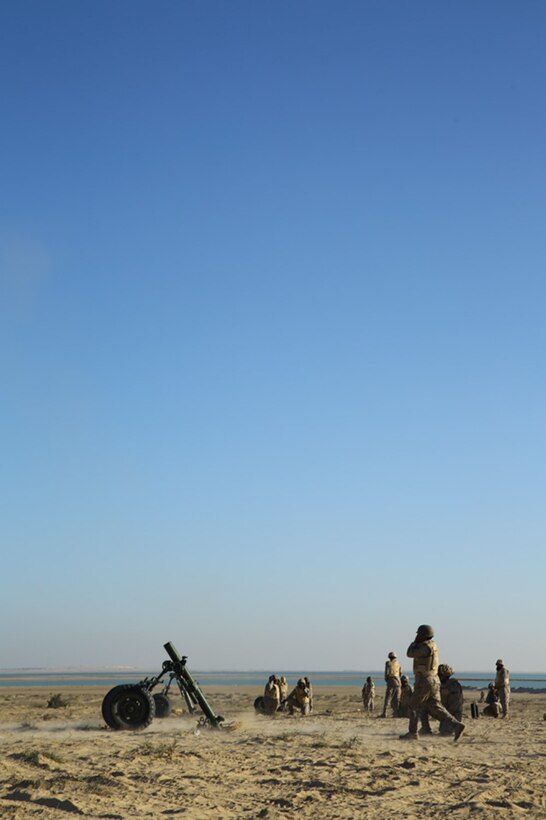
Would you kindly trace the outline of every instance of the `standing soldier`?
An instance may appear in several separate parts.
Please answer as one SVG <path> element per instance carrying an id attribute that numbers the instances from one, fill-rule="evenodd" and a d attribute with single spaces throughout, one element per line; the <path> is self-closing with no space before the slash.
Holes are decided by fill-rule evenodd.
<path id="1" fill-rule="evenodd" d="M 509 670 L 505 667 L 502 659 L 498 659 L 496 662 L 496 667 L 495 688 L 498 694 L 502 710 L 502 717 L 505 718 L 508 716 L 510 696 L 510 687 Z"/>
<path id="2" fill-rule="evenodd" d="M 372 713 L 374 709 L 375 699 L 375 685 L 371 677 L 368 676 L 363 686 L 362 691 L 362 696 L 364 711 L 368 713 Z"/>
<path id="3" fill-rule="evenodd" d="M 381 717 L 386 718 L 389 704 L 392 704 L 393 717 L 397 717 L 401 685 L 400 677 L 401 673 L 401 667 L 394 652 L 390 652 L 386 663 L 384 676 L 386 684 L 386 688 L 383 709 Z"/>
<path id="4" fill-rule="evenodd" d="M 424 705 L 427 709 L 431 716 L 439 720 L 445 720 L 449 725 L 454 727 L 454 740 L 457 741 L 464 731 L 464 724 L 452 716 L 442 705 L 440 699 L 440 685 L 438 677 L 438 649 L 433 639 L 434 633 L 431 625 L 420 625 L 417 631 L 415 639 L 408 648 L 407 656 L 413 659 L 413 667 L 415 682 L 414 689 L 410 702 L 409 730 L 407 734 L 399 736 L 405 740 L 418 740 L 418 726 L 419 712 Z"/>
<path id="5" fill-rule="evenodd" d="M 313 712 L 313 689 L 312 685 L 308 676 L 304 676 L 303 680 L 304 680 L 308 692 L 309 702 L 309 712 Z"/>
<path id="6" fill-rule="evenodd" d="M 401 675 L 401 686 L 398 710 L 398 717 L 409 718 L 409 703 L 413 693 L 413 689 L 409 682 L 407 675 Z"/>
<path id="7" fill-rule="evenodd" d="M 280 695 L 280 701 L 281 705 L 283 705 L 288 695 L 288 686 L 287 681 L 285 676 L 280 676 L 280 682 L 278 683 Z"/>
<path id="8" fill-rule="evenodd" d="M 462 687 L 458 680 L 452 677 L 454 671 L 452 667 L 446 664 L 440 664 L 438 668 L 438 676 L 440 680 L 440 695 L 442 704 L 454 718 L 461 722 L 463 707 L 463 692 Z M 441 735 L 450 735 L 454 733 L 453 727 L 441 719 L 439 729 Z"/>

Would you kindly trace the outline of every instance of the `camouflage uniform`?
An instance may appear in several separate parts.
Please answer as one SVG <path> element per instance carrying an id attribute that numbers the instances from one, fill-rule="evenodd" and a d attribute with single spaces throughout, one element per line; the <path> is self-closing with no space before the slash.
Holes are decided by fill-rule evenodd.
<path id="1" fill-rule="evenodd" d="M 485 700 L 486 705 L 483 710 L 484 716 L 490 716 L 496 718 L 500 717 L 501 710 L 501 706 L 498 700 L 498 697 L 493 683 L 489 683 L 488 690 Z"/>
<path id="2" fill-rule="evenodd" d="M 303 678 L 300 678 L 296 686 L 287 698 L 287 704 L 290 714 L 293 714 L 296 709 L 300 711 L 302 715 L 308 715 L 310 710 L 310 702 L 309 693 Z"/>
<path id="3" fill-rule="evenodd" d="M 274 675 L 271 675 L 264 689 L 264 710 L 265 714 L 274 714 L 277 710 L 280 704 L 280 692 Z"/>
<path id="4" fill-rule="evenodd" d="M 278 683 L 280 695 L 280 701 L 282 705 L 285 702 L 288 695 L 288 685 L 285 677 L 281 675 L 280 682 Z"/>
<path id="5" fill-rule="evenodd" d="M 401 678 L 401 686 L 398 710 L 398 717 L 409 718 L 409 705 L 410 699 L 413 693 L 413 689 L 409 682 L 407 676 L 403 675 Z"/>
<path id="6" fill-rule="evenodd" d="M 426 704 L 420 707 L 418 715 L 421 727 L 418 731 L 418 735 L 432 735 L 433 733 L 432 729 L 430 725 L 429 714 L 428 706 Z"/>
<path id="7" fill-rule="evenodd" d="M 381 717 L 385 718 L 389 704 L 392 706 L 393 717 L 397 717 L 401 685 L 400 677 L 401 673 L 401 666 L 397 659 L 395 654 L 391 652 L 388 660 L 385 665 L 385 671 L 384 676 L 386 684 L 386 688 L 383 709 Z"/>
<path id="8" fill-rule="evenodd" d="M 408 733 L 400 737 L 404 739 L 413 740 L 418 738 L 417 730 L 420 710 L 425 706 L 430 715 L 439 720 L 445 720 L 449 725 L 454 727 L 456 741 L 464 730 L 464 725 L 450 714 L 440 702 L 440 684 L 437 676 L 438 668 L 438 649 L 433 639 L 433 629 L 427 625 L 421 625 L 418 630 L 415 641 L 408 647 L 407 656 L 413 659 L 413 665 L 415 681 L 414 690 L 409 703 L 410 712 Z"/>
<path id="9" fill-rule="evenodd" d="M 362 696 L 364 711 L 369 713 L 373 712 L 374 708 L 375 700 L 375 685 L 371 678 L 372 677 L 367 677 L 366 681 L 362 689 Z"/>
<path id="10" fill-rule="evenodd" d="M 442 704 L 454 718 L 461 722 L 463 707 L 463 692 L 462 687 L 458 680 L 451 677 L 454 669 L 446 664 L 441 664 L 438 669 L 438 673 L 440 681 L 440 695 Z M 439 728 L 441 734 L 446 735 L 450 735 L 454 733 L 454 728 L 448 724 L 445 720 L 441 720 Z"/>
<path id="11" fill-rule="evenodd" d="M 502 710 L 502 714 L 503 718 L 508 717 L 510 696 L 510 686 L 509 671 L 504 665 L 503 661 L 500 658 L 496 663 L 496 667 L 495 688 L 498 694 Z"/>
<path id="12" fill-rule="evenodd" d="M 309 712 L 313 712 L 313 688 L 310 681 L 309 677 L 305 676 L 303 679 L 308 692 L 309 702 Z"/>

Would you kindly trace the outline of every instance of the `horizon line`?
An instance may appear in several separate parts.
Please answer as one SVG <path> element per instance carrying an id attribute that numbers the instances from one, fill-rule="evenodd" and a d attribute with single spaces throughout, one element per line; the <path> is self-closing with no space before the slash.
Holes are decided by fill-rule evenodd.
<path id="1" fill-rule="evenodd" d="M 155 667 L 119 666 L 102 666 L 76 666 L 4 667 L 0 668 L 0 674 L 22 673 L 26 674 L 39 673 L 70 673 L 74 674 L 87 672 L 102 673 L 112 673 L 121 672 L 133 673 L 154 671 Z M 238 669 L 216 668 L 195 669 L 196 674 L 271 674 L 271 668 L 254 668 Z M 333 674 L 360 675 L 372 672 L 383 673 L 383 668 L 373 669 L 307 669 L 308 674 Z M 462 669 L 456 674 L 494 674 L 495 670 L 487 669 Z M 511 675 L 524 674 L 546 675 L 546 671 L 530 669 L 525 671 L 509 670 Z M 284 669 L 285 674 L 299 674 L 303 668 Z"/>

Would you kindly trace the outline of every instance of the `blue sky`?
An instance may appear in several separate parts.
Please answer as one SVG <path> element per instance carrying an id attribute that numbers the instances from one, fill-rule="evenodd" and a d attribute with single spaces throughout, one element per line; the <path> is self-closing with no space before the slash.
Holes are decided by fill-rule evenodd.
<path id="1" fill-rule="evenodd" d="M 499 655 L 515 670 L 546 671 L 543 604 L 545 568 L 545 280 L 546 8 L 542 2 L 259 2 L 7 1 L 0 8 L 1 197 L 0 202 L 1 472 L 3 576 L 0 666 L 158 665 L 167 639 L 188 655 L 193 668 L 376 669 L 391 649 L 403 654 L 420 622 L 435 625 L 442 659 L 461 669 L 492 669 Z"/>

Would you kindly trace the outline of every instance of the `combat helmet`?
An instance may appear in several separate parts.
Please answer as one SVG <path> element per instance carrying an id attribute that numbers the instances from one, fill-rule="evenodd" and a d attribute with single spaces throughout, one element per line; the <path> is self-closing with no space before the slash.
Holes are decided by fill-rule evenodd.
<path id="1" fill-rule="evenodd" d="M 391 652 L 388 653 L 388 658 L 392 660 L 397 658 L 395 657 L 397 657 L 395 653 L 391 651 Z"/>
<path id="2" fill-rule="evenodd" d="M 434 638 L 434 631 L 432 626 L 427 624 L 423 624 L 418 627 L 416 638 L 420 640 L 428 640 Z"/>
<path id="3" fill-rule="evenodd" d="M 440 664 L 438 667 L 438 676 L 441 678 L 449 678 L 453 674 L 454 670 L 450 665 L 446 664 Z"/>

